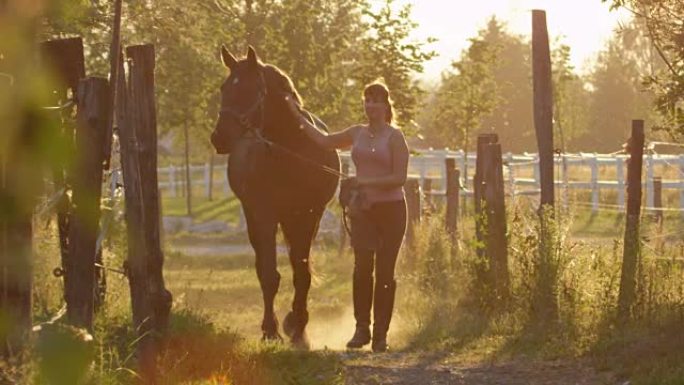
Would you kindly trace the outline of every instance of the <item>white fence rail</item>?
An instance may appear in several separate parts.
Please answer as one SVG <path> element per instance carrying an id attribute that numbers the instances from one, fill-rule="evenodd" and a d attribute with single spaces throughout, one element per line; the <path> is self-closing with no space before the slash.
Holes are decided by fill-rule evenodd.
<path id="1" fill-rule="evenodd" d="M 628 155 L 576 153 L 556 155 L 555 183 L 560 192 L 567 191 L 587 191 L 590 199 L 579 202 L 591 206 L 593 211 L 608 207 L 615 209 L 623 209 L 626 198 L 626 164 Z M 446 177 L 445 160 L 450 157 L 456 160 L 465 190 L 460 193 L 465 196 L 470 195 L 476 157 L 473 152 L 466 155 L 463 151 L 431 150 L 410 156 L 409 176 L 419 178 L 422 186 L 425 179 L 430 179 L 432 188 L 427 194 L 436 195 L 445 195 L 445 183 Z M 684 210 L 684 155 L 671 155 L 645 154 L 644 159 L 644 174 L 643 179 L 646 209 L 652 209 L 654 200 L 653 178 L 661 175 L 663 192 L 674 191 L 678 194 L 679 204 L 675 207 L 668 207 L 664 204 L 666 210 Z M 522 195 L 534 196 L 539 194 L 539 169 L 537 154 L 514 154 L 508 153 L 503 156 L 507 195 L 514 197 Z M 158 168 L 159 186 L 165 196 L 179 196 L 185 190 L 185 170 L 183 166 L 173 166 Z M 192 189 L 202 188 L 204 196 L 210 194 L 210 167 L 208 164 L 191 166 Z M 218 188 L 225 194 L 231 194 L 225 164 L 214 166 L 213 179 L 214 193 Z M 348 152 L 340 152 L 342 161 L 349 163 L 351 175 L 355 172 Z M 601 192 L 614 192 L 614 200 L 611 204 L 601 199 Z M 569 194 L 560 193 L 559 197 L 562 202 L 568 204 Z"/>

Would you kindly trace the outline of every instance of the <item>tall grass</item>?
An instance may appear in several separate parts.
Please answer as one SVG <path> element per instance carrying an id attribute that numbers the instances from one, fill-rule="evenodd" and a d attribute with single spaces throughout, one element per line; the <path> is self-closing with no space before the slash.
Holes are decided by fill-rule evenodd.
<path id="1" fill-rule="evenodd" d="M 420 223 L 416 230 L 417 237 L 400 267 L 402 284 L 399 311 L 404 326 L 402 334 L 408 347 L 420 349 L 444 348 L 464 360 L 503 359 L 522 355 L 547 359 L 563 357 L 590 357 L 597 366 L 615 371 L 620 376 L 633 379 L 635 383 L 682 383 L 684 368 L 684 334 L 680 331 L 684 318 L 684 262 L 679 244 L 657 248 L 643 238 L 643 250 L 638 272 L 637 299 L 634 309 L 634 317 L 627 325 L 621 326 L 615 321 L 622 260 L 623 242 L 619 237 L 600 242 L 573 237 L 573 211 L 556 217 L 546 215 L 547 233 L 542 233 L 538 214 L 523 201 L 508 210 L 509 269 L 511 280 L 511 299 L 497 311 L 489 311 L 478 299 L 477 257 L 474 251 L 474 228 L 471 218 L 461 216 L 461 248 L 451 246 L 443 224 L 443 214 L 435 214 Z M 552 300 L 557 311 L 555 319 L 543 319 L 542 301 Z M 653 230 L 645 215 L 642 233 L 651 234 Z"/>

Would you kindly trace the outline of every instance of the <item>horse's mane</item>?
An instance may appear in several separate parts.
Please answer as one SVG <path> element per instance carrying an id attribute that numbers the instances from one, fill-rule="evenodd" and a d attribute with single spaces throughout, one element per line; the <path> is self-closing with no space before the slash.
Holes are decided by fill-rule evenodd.
<path id="1" fill-rule="evenodd" d="M 289 93 L 294 96 L 299 104 L 303 107 L 303 102 L 301 96 L 295 88 L 291 78 L 275 65 L 269 64 L 263 64 L 264 74 L 269 93 L 275 92 L 282 93 Z M 271 88 L 275 86 L 275 89 Z"/>

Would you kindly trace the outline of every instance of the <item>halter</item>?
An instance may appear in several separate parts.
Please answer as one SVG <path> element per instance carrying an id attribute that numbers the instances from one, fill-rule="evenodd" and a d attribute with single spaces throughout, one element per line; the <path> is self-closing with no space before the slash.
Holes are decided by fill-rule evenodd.
<path id="1" fill-rule="evenodd" d="M 256 138 L 264 139 L 263 135 L 264 123 L 264 103 L 267 92 L 263 71 L 259 69 L 259 88 L 256 99 L 252 105 L 245 111 L 241 112 L 229 106 L 220 108 L 219 115 L 226 113 L 235 118 L 242 127 L 247 129 L 239 136 L 242 137 L 251 132 Z M 252 116 L 258 110 L 260 114 L 259 122 L 256 126 L 252 121 Z"/>
<path id="2" fill-rule="evenodd" d="M 234 117 L 245 130 L 239 138 L 248 137 L 247 134 L 252 133 L 257 140 L 266 144 L 270 147 L 277 148 L 282 151 L 293 157 L 310 164 L 329 174 L 343 178 L 349 178 L 348 174 L 344 173 L 325 165 L 323 165 L 268 139 L 263 136 L 264 122 L 264 103 L 267 90 L 263 71 L 259 70 L 259 81 L 260 85 L 256 101 L 244 112 L 238 111 L 231 107 L 224 107 L 219 111 L 219 115 L 227 113 Z M 250 118 L 259 109 L 260 115 L 259 125 L 254 125 Z M 316 125 L 315 119 L 307 112 L 314 125 Z"/>

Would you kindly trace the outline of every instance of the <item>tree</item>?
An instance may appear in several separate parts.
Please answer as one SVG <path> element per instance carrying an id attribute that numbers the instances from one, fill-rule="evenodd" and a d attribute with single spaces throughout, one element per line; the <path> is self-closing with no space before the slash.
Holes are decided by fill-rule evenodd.
<path id="1" fill-rule="evenodd" d="M 585 80 L 574 72 L 574 68 L 570 63 L 570 47 L 565 44 L 561 44 L 551 51 L 554 111 L 554 135 L 558 138 L 561 150 L 565 151 L 582 149 L 573 146 L 574 141 L 586 132 L 588 124 L 589 91 L 585 89 Z"/>
<path id="2" fill-rule="evenodd" d="M 642 83 L 636 60 L 627 53 L 631 48 L 624 44 L 618 33 L 608 43 L 606 49 L 599 54 L 597 62 L 589 78 L 591 91 L 589 110 L 589 131 L 577 142 L 582 148 L 589 151 L 606 152 L 612 152 L 620 149 L 620 145 L 629 135 L 630 121 L 636 117 L 647 118 L 652 112 L 653 95 L 645 89 Z"/>
<path id="3" fill-rule="evenodd" d="M 680 0 L 602 0 L 602 2 L 609 2 L 612 9 L 623 8 L 630 10 L 640 22 L 644 24 L 648 35 L 658 56 L 662 61 L 664 68 L 646 77 L 646 82 L 656 94 L 655 105 L 663 118 L 659 128 L 669 131 L 674 136 L 681 136 L 684 132 L 684 32 L 682 28 L 682 20 L 684 20 L 684 3 Z"/>
<path id="4" fill-rule="evenodd" d="M 435 96 L 435 113 L 431 126 L 448 146 L 468 150 L 475 128 L 479 128 L 485 116 L 493 111 L 496 105 L 498 96 L 498 90 L 493 73 L 493 65 L 497 58 L 497 47 L 474 37 L 460 60 L 451 64 L 455 72 L 443 75 L 442 82 Z"/>
<path id="5" fill-rule="evenodd" d="M 415 130 L 415 119 L 423 91 L 412 77 L 413 73 L 423 71 L 423 62 L 435 56 L 434 52 L 425 50 L 425 45 L 435 40 L 430 38 L 425 41 L 409 41 L 410 35 L 417 24 L 411 20 L 411 5 L 407 4 L 395 12 L 393 8 L 394 0 L 385 0 L 382 7 L 376 12 L 368 8 L 364 9 L 363 14 L 369 21 L 365 27 L 367 31 L 359 43 L 357 58 L 359 63 L 352 74 L 352 79 L 356 82 L 355 86 L 360 94 L 362 86 L 377 79 L 382 79 L 388 87 L 395 104 L 398 123 L 410 132 Z M 363 116 L 359 115 L 357 119 L 362 120 Z"/>
<path id="6" fill-rule="evenodd" d="M 434 128 L 433 132 L 450 146 L 466 149 L 478 131 L 492 131 L 498 134 L 507 151 L 527 149 L 534 144 L 534 133 L 532 121 L 532 100 L 530 74 L 529 48 L 520 36 L 512 35 L 506 31 L 505 26 L 493 16 L 485 28 L 478 32 L 478 35 L 470 40 L 470 45 L 462 54 L 460 59 L 452 63 L 453 71 L 445 74 L 435 96 L 435 109 L 429 126 Z"/>

